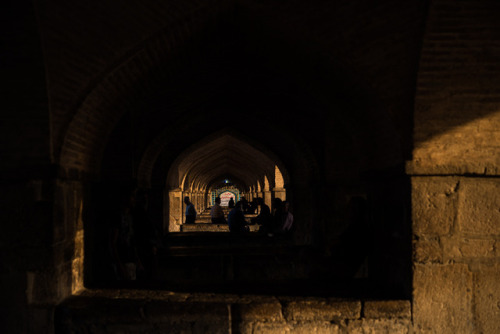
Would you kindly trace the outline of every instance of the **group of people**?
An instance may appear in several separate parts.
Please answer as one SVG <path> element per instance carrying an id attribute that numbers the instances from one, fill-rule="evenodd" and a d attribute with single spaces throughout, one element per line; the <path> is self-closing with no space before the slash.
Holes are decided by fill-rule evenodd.
<path id="1" fill-rule="evenodd" d="M 250 205 L 243 197 L 241 201 L 236 202 L 234 206 L 229 213 L 227 218 L 227 222 L 230 232 L 235 233 L 242 233 L 250 231 L 248 225 L 256 224 L 260 225 L 259 232 L 265 233 L 270 236 L 277 234 L 283 234 L 291 232 L 293 225 L 293 215 L 290 211 L 290 203 L 277 198 L 273 199 L 272 211 L 262 198 L 255 198 Z M 224 212 L 221 206 L 221 199 L 217 196 L 210 212 L 212 223 L 217 224 L 221 224 L 226 223 Z M 245 218 L 245 213 L 254 213 L 258 210 L 259 214 L 248 223 Z M 187 216 L 187 208 L 186 213 Z"/>
<path id="2" fill-rule="evenodd" d="M 125 197 L 121 203 L 121 209 L 110 219 L 109 252 L 113 271 L 116 279 L 121 280 L 134 280 L 142 278 L 151 278 L 158 245 L 158 233 L 147 213 L 147 196 L 132 194 Z M 256 198 L 250 204 L 243 198 L 234 204 L 226 218 L 221 204 L 221 200 L 218 196 L 210 211 L 212 224 L 228 224 L 231 233 L 244 233 L 249 231 L 249 225 L 259 225 L 259 232 L 272 236 L 276 234 L 282 234 L 291 233 L 293 226 L 293 216 L 290 210 L 290 203 L 277 198 L 273 199 L 272 211 L 262 198 Z M 186 206 L 185 214 L 186 218 L 185 223 L 195 223 L 197 214 L 196 209 L 187 196 L 183 199 Z M 258 215 L 248 222 L 245 217 L 245 213 L 254 213 L 258 210 Z"/>

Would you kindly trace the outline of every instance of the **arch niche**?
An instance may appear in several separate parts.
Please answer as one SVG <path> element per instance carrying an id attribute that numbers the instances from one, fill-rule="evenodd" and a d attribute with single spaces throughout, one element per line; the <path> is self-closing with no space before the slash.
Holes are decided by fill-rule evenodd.
<path id="1" fill-rule="evenodd" d="M 266 204 L 271 205 L 272 198 L 277 197 L 286 199 L 285 186 L 290 182 L 286 168 L 277 156 L 265 149 L 251 144 L 247 138 L 243 138 L 233 132 L 223 131 L 202 140 L 185 150 L 174 162 L 170 167 L 167 175 L 166 186 L 167 195 L 164 204 L 168 208 L 164 223 L 165 230 L 169 232 L 178 232 L 184 220 L 184 209 L 183 198 L 188 195 L 199 213 L 210 201 L 212 187 L 224 179 L 230 179 L 239 190 L 241 195 L 249 199 L 260 196 L 266 200 Z M 270 186 L 262 189 L 262 191 L 254 191 L 256 184 L 261 184 L 263 179 L 269 180 Z M 274 188 L 277 180 L 280 188 Z"/>

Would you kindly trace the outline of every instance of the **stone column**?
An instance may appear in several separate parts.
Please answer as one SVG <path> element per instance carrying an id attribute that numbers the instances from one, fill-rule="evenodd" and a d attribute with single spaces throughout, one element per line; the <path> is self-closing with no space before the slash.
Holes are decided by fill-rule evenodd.
<path id="1" fill-rule="evenodd" d="M 268 205 L 271 209 L 272 203 L 272 192 L 270 191 L 264 191 L 263 194 L 264 194 L 263 199 L 264 197 L 264 203 Z"/>
<path id="2" fill-rule="evenodd" d="M 484 219 L 475 214 L 481 211 L 483 217 L 488 214 L 486 210 L 478 210 L 479 206 L 498 200 L 499 185 L 492 184 L 491 180 L 486 180 L 491 189 L 480 189 L 466 178 L 451 176 L 432 177 L 426 176 L 412 176 L 412 209 L 414 253 L 413 293 L 414 299 L 414 319 L 416 328 L 423 332 L 427 330 L 443 333 L 473 333 L 473 306 L 474 282 L 472 268 L 479 268 L 484 256 L 488 258 L 488 240 L 493 246 L 494 240 L 488 239 L 488 233 L 493 230 L 495 236 L 500 232 L 500 227 L 485 224 L 476 230 Z M 500 216 L 491 210 L 492 215 Z M 480 238 L 473 238 L 474 233 Z"/>
<path id="3" fill-rule="evenodd" d="M 193 202 L 195 209 L 198 214 L 201 212 L 201 208 L 199 192 L 197 191 L 195 191 L 193 195 L 194 196 L 194 200 Z"/>
<path id="4" fill-rule="evenodd" d="M 283 201 L 287 200 L 286 199 L 286 189 L 284 188 L 274 188 L 273 190 L 274 194 L 273 198 L 279 198 Z"/>
<path id="5" fill-rule="evenodd" d="M 169 191 L 169 212 L 168 217 L 169 221 L 168 226 L 168 232 L 180 232 L 180 226 L 183 222 L 183 215 L 184 217 L 183 210 L 183 192 L 179 189 Z"/>

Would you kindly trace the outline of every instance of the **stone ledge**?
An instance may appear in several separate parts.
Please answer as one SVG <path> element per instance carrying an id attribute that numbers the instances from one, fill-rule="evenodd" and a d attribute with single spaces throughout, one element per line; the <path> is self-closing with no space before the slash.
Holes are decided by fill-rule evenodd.
<path id="1" fill-rule="evenodd" d="M 349 333 L 393 333 L 404 334 L 413 333 L 410 319 L 390 319 L 392 320 L 384 319 L 361 319 L 349 323 L 346 329 L 348 334 Z"/>
<path id="2" fill-rule="evenodd" d="M 392 331 L 405 334 L 411 326 L 411 303 L 407 300 L 380 301 L 374 300 L 366 301 L 316 297 L 290 296 L 242 295 L 203 293 L 178 293 L 166 291 L 142 290 L 110 289 L 108 290 L 84 290 L 81 295 L 69 298 L 56 308 L 57 315 L 56 324 L 62 328 L 71 329 L 100 328 L 118 330 L 132 328 L 138 332 L 150 330 L 152 323 L 154 328 L 164 331 L 207 332 L 226 332 L 231 328 L 242 333 L 267 332 L 272 333 L 335 333 L 367 331 Z"/>
<path id="3" fill-rule="evenodd" d="M 292 301 L 285 305 L 284 310 L 284 314 L 287 321 L 331 321 L 343 319 L 356 319 L 360 318 L 361 312 L 361 301 L 331 301 L 324 299 L 317 299 L 315 300 Z"/>
<path id="4" fill-rule="evenodd" d="M 209 303 L 187 302 L 169 302 L 153 301 L 146 304 L 144 308 L 144 314 L 147 319 L 157 322 L 167 322 L 171 323 L 190 322 L 219 323 L 228 325 L 229 317 L 229 309 L 227 305 L 223 303 Z"/>
<path id="5" fill-rule="evenodd" d="M 243 321 L 284 321 L 281 304 L 277 300 L 273 302 L 270 301 L 266 302 L 252 302 L 248 304 L 235 304 L 233 307 L 234 316 Z"/>
<path id="6" fill-rule="evenodd" d="M 364 317 L 368 319 L 393 318 L 411 319 L 411 305 L 410 301 L 405 300 L 395 301 L 368 301 L 364 302 Z"/>

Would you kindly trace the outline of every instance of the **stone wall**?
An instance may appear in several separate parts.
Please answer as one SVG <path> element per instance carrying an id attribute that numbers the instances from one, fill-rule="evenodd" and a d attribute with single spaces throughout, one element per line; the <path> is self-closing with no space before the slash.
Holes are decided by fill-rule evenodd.
<path id="1" fill-rule="evenodd" d="M 496 16 L 492 13 L 498 13 L 499 3 L 492 1 L 432 1 L 422 50 L 415 105 L 415 121 L 413 161 L 407 165 L 407 171 L 412 177 L 413 262 L 413 318 L 415 331 L 421 333 L 496 333 L 500 331 L 500 266 L 500 253 L 497 249 L 500 235 L 500 179 L 499 175 L 500 93 L 496 88 L 500 79 L 498 64 L 500 54 Z"/>
<path id="2" fill-rule="evenodd" d="M 378 301 L 340 300 L 324 298 L 219 295 L 203 294 L 189 294 L 146 291 L 94 291 L 85 291 L 82 295 L 67 300 L 59 306 L 56 312 L 56 327 L 60 332 L 79 333 L 91 332 L 100 333 L 283 333 L 411 333 L 411 306 L 409 301 Z"/>
<path id="3" fill-rule="evenodd" d="M 500 273 L 500 252 L 497 248 L 500 238 L 500 191 L 500 178 L 486 178 L 455 176 L 442 176 L 428 177 L 414 176 L 412 181 L 413 191 L 414 271 L 413 291 L 414 305 L 414 320 L 416 329 L 423 332 L 430 331 L 445 333 L 467 332 L 494 333 L 500 331 L 500 284 L 498 280 Z"/>

